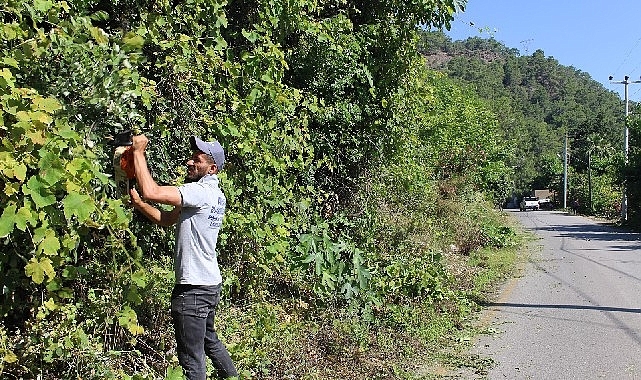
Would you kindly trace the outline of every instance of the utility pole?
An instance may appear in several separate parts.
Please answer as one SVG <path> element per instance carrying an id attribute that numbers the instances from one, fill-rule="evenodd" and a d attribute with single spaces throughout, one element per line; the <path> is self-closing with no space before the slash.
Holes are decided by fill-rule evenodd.
<path id="1" fill-rule="evenodd" d="M 592 185 L 591 164 L 591 160 L 592 146 L 588 151 L 588 179 L 589 199 L 589 211 L 591 215 L 593 212 L 593 194 Z"/>
<path id="2" fill-rule="evenodd" d="M 566 133 L 564 143 L 564 175 L 563 196 L 563 209 L 567 209 L 567 187 L 568 189 L 567 182 L 568 157 L 567 140 L 567 131 Z"/>
<path id="3" fill-rule="evenodd" d="M 625 116 L 624 135 L 623 149 L 624 151 L 625 163 L 626 167 L 628 163 L 629 141 L 628 118 L 629 114 L 629 106 L 628 85 L 635 83 L 641 83 L 641 80 L 634 81 L 630 81 L 629 76 L 625 75 L 623 81 L 616 82 L 612 82 L 613 76 L 609 76 L 610 83 L 620 84 L 624 84 L 625 108 Z M 627 194 L 626 188 L 627 184 L 624 178 L 623 191 L 622 190 L 621 212 L 621 216 L 622 220 L 627 220 Z"/>

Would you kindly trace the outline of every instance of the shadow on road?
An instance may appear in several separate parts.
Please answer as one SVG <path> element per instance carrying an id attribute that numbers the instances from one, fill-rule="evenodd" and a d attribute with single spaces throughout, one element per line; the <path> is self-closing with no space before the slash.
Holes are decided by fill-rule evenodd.
<path id="1" fill-rule="evenodd" d="M 568 225 L 558 225 L 538 226 L 531 228 L 536 231 L 545 231 L 553 233 L 557 233 L 559 237 L 571 238 L 581 240 L 589 240 L 613 242 L 621 241 L 622 242 L 637 242 L 637 244 L 614 245 L 611 247 L 622 250 L 632 250 L 641 249 L 641 233 L 627 231 L 621 228 L 614 227 L 609 225 L 597 224 L 572 224 Z"/>
<path id="2" fill-rule="evenodd" d="M 484 303 L 480 303 L 481 306 L 486 307 L 504 307 L 523 308 L 546 309 L 564 309 L 585 310 L 589 310 L 613 312 L 619 312 L 641 314 L 641 308 L 626 308 L 614 307 L 598 306 L 576 305 L 536 304 L 512 303 L 500 303 L 486 302 Z"/>

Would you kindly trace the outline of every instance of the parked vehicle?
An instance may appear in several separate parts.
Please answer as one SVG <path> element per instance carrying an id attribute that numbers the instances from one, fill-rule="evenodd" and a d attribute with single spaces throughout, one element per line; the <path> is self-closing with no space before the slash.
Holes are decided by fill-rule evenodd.
<path id="1" fill-rule="evenodd" d="M 544 210 L 549 210 L 553 209 L 553 205 L 552 201 L 548 198 L 543 198 L 545 199 L 539 199 L 539 209 Z"/>
<path id="2" fill-rule="evenodd" d="M 524 197 L 520 203 L 520 211 L 526 211 L 530 209 L 533 210 L 539 210 L 539 201 L 538 197 Z"/>

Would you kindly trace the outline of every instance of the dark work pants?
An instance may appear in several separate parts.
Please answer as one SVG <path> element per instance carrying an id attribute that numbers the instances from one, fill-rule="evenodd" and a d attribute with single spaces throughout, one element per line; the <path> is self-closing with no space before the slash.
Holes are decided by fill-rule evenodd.
<path id="1" fill-rule="evenodd" d="M 218 338 L 214 326 L 215 309 L 220 300 L 221 285 L 209 286 L 201 286 L 177 284 L 172 291 L 171 310 L 175 331 L 178 358 L 187 379 L 192 380 L 206 380 L 206 372 L 205 355 L 211 359 L 219 378 L 238 376 L 234 365 L 226 348 Z"/>

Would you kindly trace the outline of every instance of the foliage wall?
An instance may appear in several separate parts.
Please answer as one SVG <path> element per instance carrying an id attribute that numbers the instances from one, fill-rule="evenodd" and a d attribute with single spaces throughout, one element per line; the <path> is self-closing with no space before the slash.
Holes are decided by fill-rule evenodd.
<path id="1" fill-rule="evenodd" d="M 205 1 L 3 1 L 0 58 L 0 175 L 2 179 L 0 233 L 2 238 L 1 279 L 0 374 L 30 378 L 151 378 L 176 376 L 171 330 L 166 307 L 173 280 L 171 265 L 174 232 L 152 226 L 115 196 L 110 149 L 106 137 L 128 127 L 150 136 L 149 166 L 159 183 L 181 183 L 190 135 L 220 140 L 229 155 L 221 180 L 229 204 L 219 245 L 227 295 L 242 308 L 262 310 L 260 305 L 292 300 L 312 307 L 311 315 L 326 308 L 348 307 L 370 320 L 394 305 L 443 299 L 447 277 L 439 263 L 439 249 L 447 240 L 435 223 L 429 250 L 414 240 L 412 232 L 429 224 L 422 216 L 439 217 L 439 198 L 460 195 L 473 199 L 484 192 L 495 198 L 505 182 L 505 148 L 496 132 L 496 120 L 481 102 L 438 75 L 427 72 L 416 51 L 416 25 L 448 26 L 454 11 L 465 2 L 446 0 L 425 2 Z M 229 348 L 242 370 L 254 370 L 270 362 L 256 347 L 264 340 L 262 333 L 243 337 Z M 483 226 L 469 224 L 470 237 L 486 236 L 469 248 L 495 244 L 495 235 L 474 233 Z"/>
<path id="2" fill-rule="evenodd" d="M 628 223 L 638 228 L 641 224 L 641 190 L 639 181 L 641 170 L 641 121 L 637 115 L 631 115 L 628 123 L 630 136 L 629 145 L 629 161 L 627 165 L 621 164 L 621 170 L 617 173 L 625 182 L 628 205 Z M 618 193 L 620 202 L 621 195 Z"/>

